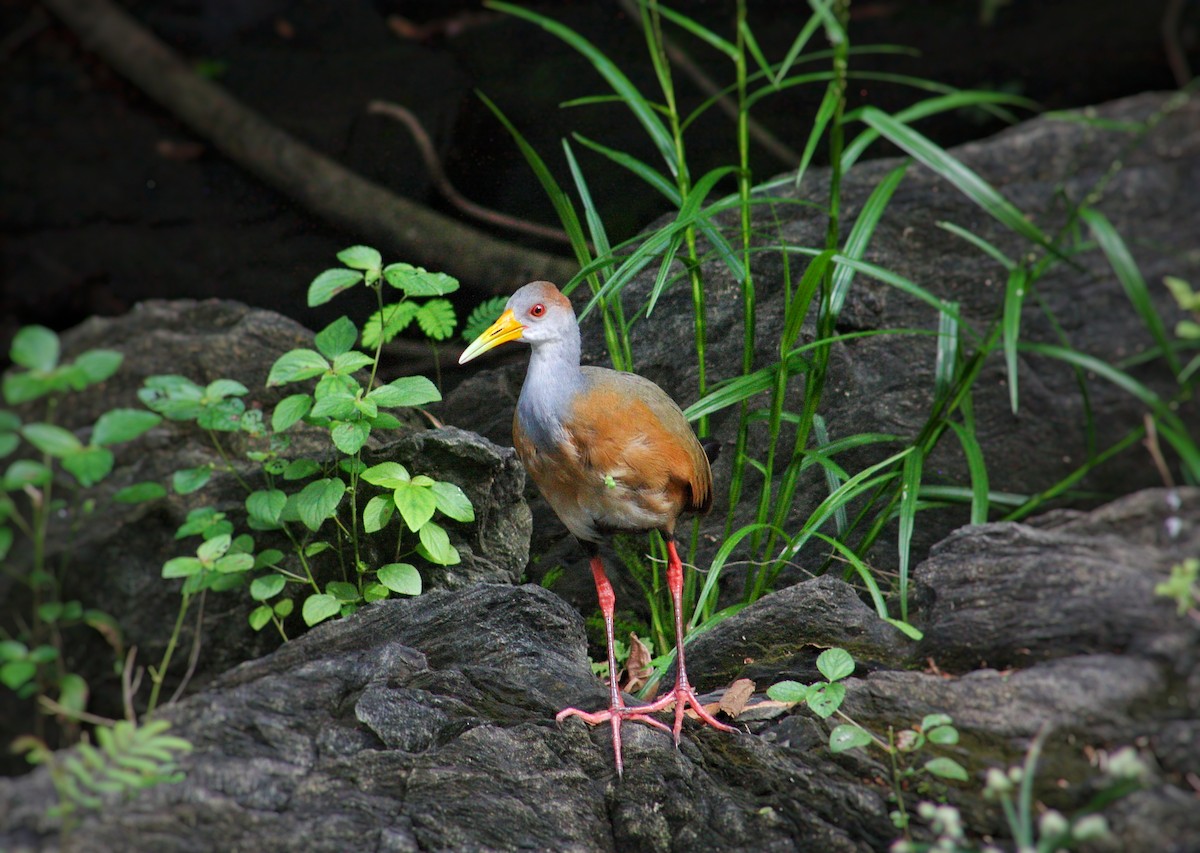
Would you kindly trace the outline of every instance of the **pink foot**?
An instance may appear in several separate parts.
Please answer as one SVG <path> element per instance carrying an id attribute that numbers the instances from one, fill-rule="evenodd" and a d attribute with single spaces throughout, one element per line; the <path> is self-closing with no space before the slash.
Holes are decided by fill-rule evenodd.
<path id="1" fill-rule="evenodd" d="M 660 721 L 647 715 L 644 708 L 640 706 L 631 708 L 620 703 L 608 709 L 592 712 L 588 712 L 575 708 L 568 708 L 561 711 L 556 715 L 556 722 L 560 723 L 568 717 L 577 716 L 589 725 L 595 726 L 607 721 L 611 723 L 616 767 L 619 776 L 623 775 L 622 741 L 621 742 L 620 725 L 625 721 L 645 723 L 670 734 L 672 730 Z"/>

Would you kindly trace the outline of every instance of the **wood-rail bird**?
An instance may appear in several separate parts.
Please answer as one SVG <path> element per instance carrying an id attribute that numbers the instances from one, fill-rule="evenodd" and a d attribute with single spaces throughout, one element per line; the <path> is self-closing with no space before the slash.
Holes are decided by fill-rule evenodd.
<path id="1" fill-rule="evenodd" d="M 682 605 L 683 569 L 675 544 L 674 528 L 681 513 L 705 514 L 712 504 L 712 477 L 709 458 L 675 401 L 653 382 L 635 374 L 580 364 L 580 332 L 570 300 L 549 282 L 535 281 L 515 291 L 499 319 L 469 345 L 458 361 L 462 364 L 503 343 L 524 340 L 533 350 L 512 423 L 515 451 L 547 502 L 588 555 L 606 631 L 610 697 L 610 708 L 593 713 L 574 708 L 563 709 L 555 719 L 577 716 L 592 726 L 610 721 L 618 775 L 623 772 L 620 725 L 625 720 L 644 722 L 671 733 L 678 746 L 685 710 L 689 705 L 703 722 L 722 730 L 735 731 L 706 712 L 689 682 L 685 666 Z M 667 580 L 674 610 L 677 651 L 677 677 L 674 689 L 650 704 L 626 707 L 617 683 L 614 650 L 614 593 L 600 558 L 599 544 L 607 534 L 653 531 L 662 533 L 668 552 Z M 672 729 L 650 715 L 674 705 L 675 717 Z"/>

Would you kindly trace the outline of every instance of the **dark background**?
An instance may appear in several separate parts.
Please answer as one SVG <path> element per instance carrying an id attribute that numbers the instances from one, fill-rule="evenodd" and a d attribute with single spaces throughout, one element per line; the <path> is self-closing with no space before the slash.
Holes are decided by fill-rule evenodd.
<path id="1" fill-rule="evenodd" d="M 23 324 L 37 322 L 62 330 L 93 314 L 116 314 L 149 297 L 231 297 L 288 314 L 314 328 L 356 307 L 342 300 L 322 313 L 304 307 L 306 286 L 340 248 L 362 240 L 314 218 L 231 163 L 80 46 L 75 37 L 37 3 L 0 0 L 0 346 Z M 477 87 L 495 101 L 567 182 L 559 140 L 573 131 L 654 161 L 631 115 L 621 104 L 559 109 L 562 100 L 606 92 L 600 77 L 575 52 L 535 26 L 483 9 L 478 2 L 405 2 L 401 0 L 160 0 L 124 4 L 138 20 L 239 99 L 304 141 L 400 195 L 454 214 L 432 187 L 407 131 L 388 118 L 366 114 L 366 102 L 379 98 L 404 104 L 423 120 L 452 180 L 469 199 L 509 213 L 556 225 L 552 209 L 509 136 L 473 93 Z M 891 70 L 959 87 L 1002 89 L 1036 99 L 1046 110 L 1091 104 L 1134 93 L 1175 87 L 1161 29 L 1169 0 L 1011 0 L 985 21 L 988 2 L 877 0 L 852 5 L 851 39 L 856 46 L 883 43 L 913 47 L 919 55 L 856 57 L 851 69 Z M 647 92 L 654 92 L 642 34 L 615 2 L 526 2 L 583 33 L 618 63 Z M 629 236 L 665 210 L 657 196 L 602 159 L 576 147 L 614 237 Z M 794 149 L 802 149 L 822 87 L 813 85 L 763 101 L 755 116 Z M 780 60 L 807 15 L 807 3 L 751 0 L 750 22 L 769 59 Z M 715 110 L 688 132 L 693 173 L 736 161 L 734 125 Z M 919 124 L 921 130 L 948 145 L 991 134 L 1003 126 L 980 112 L 965 112 Z M 894 111 L 924 95 L 909 88 L 860 82 L 850 88 L 850 107 L 870 103 Z M 732 39 L 733 0 L 676 3 L 677 7 Z M 727 61 L 673 27 L 672 35 L 722 86 L 734 79 Z M 1184 3 L 1179 41 L 1196 67 L 1200 3 Z M 463 282 L 459 316 L 488 291 L 514 288 L 522 282 Z M 761 180 L 790 166 L 756 147 L 752 166 Z M 687 107 L 701 100 L 691 81 L 677 71 L 675 83 Z M 558 251 L 552 243 L 511 236 L 539 249 Z M 408 260 L 382 245 L 386 261 Z"/>

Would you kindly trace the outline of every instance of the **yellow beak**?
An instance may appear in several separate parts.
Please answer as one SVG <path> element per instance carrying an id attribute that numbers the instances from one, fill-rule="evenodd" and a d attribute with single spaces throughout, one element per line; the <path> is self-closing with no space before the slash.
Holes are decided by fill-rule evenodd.
<path id="1" fill-rule="evenodd" d="M 494 323 L 470 344 L 460 357 L 459 363 L 464 364 L 483 353 L 509 341 L 521 339 L 525 327 L 516 320 L 514 313 L 511 309 L 506 309 L 496 322 Z"/>

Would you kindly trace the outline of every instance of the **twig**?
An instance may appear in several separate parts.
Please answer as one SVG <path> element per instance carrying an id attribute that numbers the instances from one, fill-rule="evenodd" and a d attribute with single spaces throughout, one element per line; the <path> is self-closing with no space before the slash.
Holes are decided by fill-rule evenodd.
<path id="1" fill-rule="evenodd" d="M 1153 460 L 1164 485 L 1169 489 L 1173 489 L 1175 485 L 1172 475 L 1161 450 L 1158 439 L 1155 421 L 1151 415 L 1148 413 L 1144 415 L 1145 436 L 1143 443 Z"/>
<path id="2" fill-rule="evenodd" d="M 175 703 L 180 697 L 194 674 L 198 663 L 202 642 L 201 633 L 207 590 L 203 590 L 200 596 L 192 646 L 189 654 L 188 665 L 185 673 L 176 689 L 167 702 L 168 705 Z"/>
<path id="3" fill-rule="evenodd" d="M 1192 80 L 1192 74 L 1186 52 L 1181 45 L 1180 38 L 1181 23 L 1184 0 L 1168 0 L 1161 23 L 1161 32 L 1168 65 L 1178 86 L 1182 88 Z"/>
<path id="4" fill-rule="evenodd" d="M 115 721 L 86 711 L 70 709 L 50 697 L 43 695 L 39 697 L 39 704 L 49 712 L 79 722 L 85 722 L 102 726 L 111 726 Z"/>
<path id="5" fill-rule="evenodd" d="M 137 647 L 131 646 L 127 654 L 121 675 L 123 704 L 126 718 L 130 723 L 136 723 L 136 716 L 133 703 L 133 698 L 136 691 L 131 674 L 136 659 Z M 140 672 L 138 681 L 140 685 Z"/>
<path id="6" fill-rule="evenodd" d="M 43 0 L 44 5 L 69 27 L 89 49 L 239 165 L 312 212 L 352 234 L 378 242 L 415 263 L 448 271 L 478 290 L 497 293 L 510 291 L 513 283 L 541 277 L 567 282 L 579 269 L 574 261 L 513 245 L 382 189 L 278 128 L 213 83 L 197 75 L 171 49 L 110 0 Z"/>

